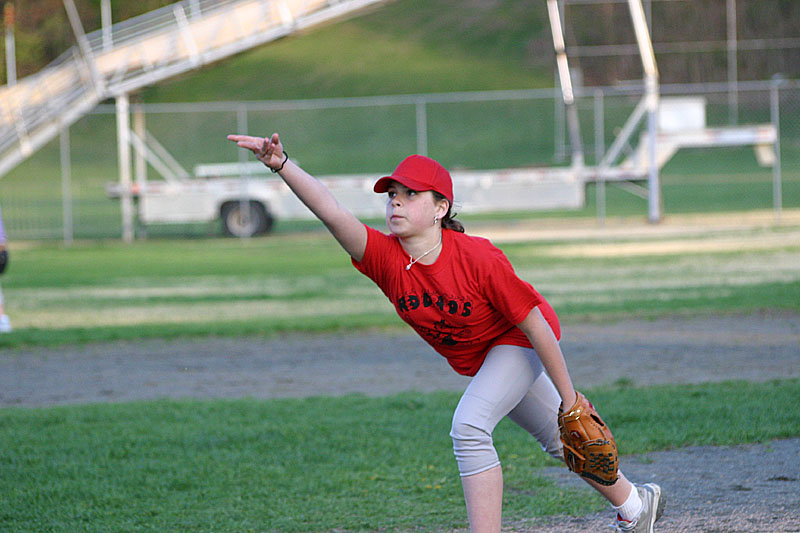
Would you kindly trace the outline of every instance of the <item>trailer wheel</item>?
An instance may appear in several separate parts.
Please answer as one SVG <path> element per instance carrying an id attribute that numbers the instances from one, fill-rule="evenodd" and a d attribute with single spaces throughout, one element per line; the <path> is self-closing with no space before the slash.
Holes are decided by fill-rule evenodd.
<path id="1" fill-rule="evenodd" d="M 256 235 L 268 233 L 272 228 L 273 224 L 273 218 L 267 211 L 264 205 L 256 201 L 249 201 L 245 202 L 235 201 L 222 204 L 221 211 L 221 216 L 225 235 L 236 237 L 248 237 Z M 245 209 L 241 209 L 244 205 Z"/>

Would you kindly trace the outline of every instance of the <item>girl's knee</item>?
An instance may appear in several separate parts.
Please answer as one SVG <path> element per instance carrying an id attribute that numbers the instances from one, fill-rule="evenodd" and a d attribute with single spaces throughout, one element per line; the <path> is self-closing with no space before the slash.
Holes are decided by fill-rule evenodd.
<path id="1" fill-rule="evenodd" d="M 493 445 L 491 433 L 485 429 L 466 423 L 454 421 L 450 434 L 453 441 L 453 448 L 461 476 L 473 475 L 499 465 L 500 463 L 497 453 Z"/>

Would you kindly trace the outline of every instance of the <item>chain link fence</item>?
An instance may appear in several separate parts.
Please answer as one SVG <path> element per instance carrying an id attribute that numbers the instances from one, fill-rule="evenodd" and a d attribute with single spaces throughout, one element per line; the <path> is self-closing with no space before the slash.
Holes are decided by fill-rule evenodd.
<path id="1" fill-rule="evenodd" d="M 279 131 L 290 155 L 313 174 L 374 173 L 376 177 L 392 169 L 406 155 L 416 152 L 434 157 L 450 168 L 487 169 L 568 165 L 569 146 L 560 94 L 557 89 L 479 92 L 268 102 L 220 102 L 189 104 L 133 104 L 134 119 L 191 175 L 195 165 L 241 161 L 242 152 L 225 138 L 229 133 L 246 131 L 257 136 Z M 699 96 L 706 101 L 706 122 L 708 127 L 779 123 L 781 179 L 777 197 L 772 169 L 759 167 L 751 147 L 682 150 L 662 170 L 664 213 L 789 208 L 800 207 L 800 81 L 775 80 L 760 82 L 738 82 L 734 110 L 728 84 L 662 85 L 662 97 Z M 119 179 L 115 107 L 110 103 L 97 108 L 0 180 L 0 203 L 9 240 L 58 240 L 120 238 L 122 230 L 120 202 L 106 195 L 106 185 Z M 640 98 L 641 86 L 581 88 L 578 103 L 582 139 L 587 165 L 595 164 L 613 141 Z M 587 206 L 580 214 L 592 216 L 602 208 L 604 215 L 646 215 L 647 203 L 615 186 L 600 201 L 587 189 Z M 151 225 L 146 230 L 149 237 L 201 237 L 220 234 L 219 223 L 196 225 Z M 153 166 L 145 165 L 147 180 L 163 179 Z"/>

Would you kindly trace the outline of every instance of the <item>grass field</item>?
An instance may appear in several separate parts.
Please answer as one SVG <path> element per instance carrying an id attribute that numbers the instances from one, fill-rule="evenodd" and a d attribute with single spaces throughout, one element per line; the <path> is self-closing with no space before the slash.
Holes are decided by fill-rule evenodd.
<path id="1" fill-rule="evenodd" d="M 377 399 L 357 396 L 297 400 L 171 401 L 41 409 L 2 409 L 0 413 L 0 526 L 3 531 L 99 532 L 104 531 L 435 531 L 466 527 L 461 490 L 446 429 L 458 397 L 456 393 L 406 394 Z M 782 409 L 800 394 L 800 382 L 792 380 L 757 384 L 734 382 L 706 385 L 600 389 L 587 391 L 614 430 L 622 454 L 674 448 L 691 444 L 724 445 L 797 436 L 800 412 Z M 538 468 L 557 464 L 533 445 L 529 435 L 506 420 L 494 432 L 504 467 L 506 494 L 504 515 L 509 521 L 560 513 L 581 515 L 604 507 L 597 495 L 560 488 L 536 473 Z M 761 414 L 781 411 L 782 417 L 766 417 Z"/>
<path id="2" fill-rule="evenodd" d="M 3 346 L 91 340 L 128 339 L 206 334 L 221 335 L 268 334 L 289 330 L 325 330 L 402 326 L 389 301 L 364 277 L 358 274 L 327 232 L 310 228 L 305 231 L 249 240 L 203 239 L 138 241 L 130 245 L 114 242 L 84 242 L 66 248 L 58 244 L 32 243 L 16 247 L 3 286 L 8 312 L 14 320 L 15 332 L 0 337 Z M 787 223 L 782 225 L 720 226 L 676 236 L 669 233 L 669 224 L 639 236 L 619 234 L 547 241 L 536 238 L 538 228 L 547 228 L 547 219 L 493 221 L 464 218 L 467 227 L 490 235 L 499 228 L 528 227 L 529 241 L 500 243 L 520 274 L 534 284 L 567 320 L 603 317 L 715 312 L 748 312 L 760 309 L 800 310 L 800 230 L 790 222 L 796 211 L 786 211 Z M 633 216 L 627 224 L 616 219 L 608 222 L 621 229 L 638 227 Z M 564 219 L 552 219 L 550 224 L 594 228 Z M 737 225 L 746 215 L 729 214 L 721 218 Z M 702 217 L 690 223 L 702 228 Z"/>

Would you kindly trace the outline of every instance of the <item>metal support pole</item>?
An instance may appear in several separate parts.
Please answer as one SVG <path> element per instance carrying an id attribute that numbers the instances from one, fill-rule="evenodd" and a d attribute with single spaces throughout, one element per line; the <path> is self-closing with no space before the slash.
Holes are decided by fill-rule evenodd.
<path id="1" fill-rule="evenodd" d="M 194 18 L 202 15 L 201 7 L 199 1 L 200 0 L 189 0 L 190 12 L 190 17 Z"/>
<path id="2" fill-rule="evenodd" d="M 121 194 L 122 236 L 123 242 L 130 243 L 134 240 L 133 208 L 131 178 L 131 157 L 129 99 L 127 93 L 116 97 L 117 136 L 118 144 L 118 159 L 120 178 Z"/>
<path id="3" fill-rule="evenodd" d="M 417 153 L 424 156 L 428 155 L 427 115 L 427 106 L 424 99 L 418 99 L 415 106 L 416 116 L 416 135 Z"/>
<path id="4" fill-rule="evenodd" d="M 82 58 L 92 78 L 96 94 L 101 95 L 105 90 L 105 84 L 104 80 L 97 70 L 92 53 L 90 44 L 86 36 L 77 10 L 73 0 L 63 0 L 64 5 L 67 12 L 68 18 L 74 32 Z"/>
<path id="5" fill-rule="evenodd" d="M 661 218 L 661 190 L 657 160 L 657 126 L 659 101 L 658 72 L 655 56 L 641 0 L 628 0 L 628 3 L 644 71 L 646 93 L 644 99 L 648 120 L 649 159 L 648 190 L 648 218 L 651 223 L 658 223 Z"/>
<path id="6" fill-rule="evenodd" d="M 736 0 L 727 0 L 726 8 L 727 28 L 727 54 L 728 88 L 729 124 L 734 125 L 738 123 L 738 72 L 737 47 L 738 49 L 737 34 Z"/>
<path id="7" fill-rule="evenodd" d="M 782 191 L 781 168 L 781 153 L 779 112 L 780 102 L 780 85 L 782 80 L 776 78 L 771 88 L 771 121 L 775 129 L 776 135 L 774 146 L 775 154 L 775 161 L 773 165 L 773 202 L 776 218 L 776 223 L 780 223 L 782 216 Z"/>
<path id="8" fill-rule="evenodd" d="M 648 219 L 650 223 L 658 223 L 661 219 L 661 189 L 659 171 L 657 160 L 657 104 L 648 108 L 648 118 L 647 122 L 649 143 L 649 162 L 648 187 L 649 191 L 648 200 Z"/>
<path id="9" fill-rule="evenodd" d="M 15 85 L 17 81 L 16 62 L 14 24 L 14 6 L 13 2 L 7 1 L 4 6 L 5 45 L 5 49 L 7 80 L 7 85 L 11 86 Z"/>
<path id="10" fill-rule="evenodd" d="M 133 162 L 134 180 L 133 190 L 135 190 L 135 194 L 139 197 L 138 202 L 140 207 L 146 186 L 147 178 L 147 165 L 146 154 L 141 150 L 135 149 Z M 133 126 L 133 132 L 138 139 L 146 139 L 147 136 L 145 118 L 144 107 L 141 103 L 137 103 L 132 106 Z M 134 231 L 139 239 L 146 239 L 147 235 L 147 230 L 145 225 L 140 221 Z M 134 208 L 137 205 L 134 197 Z"/>
<path id="11" fill-rule="evenodd" d="M 560 96 L 560 88 L 554 92 L 553 102 L 554 100 L 554 159 L 557 163 L 566 160 L 566 144 L 565 139 L 566 135 L 565 118 L 565 112 L 563 100 Z"/>
<path id="12" fill-rule="evenodd" d="M 141 192 L 146 185 L 147 175 L 147 163 L 144 152 L 135 149 L 134 162 L 134 175 L 136 189 Z M 146 139 L 147 135 L 146 129 L 144 109 L 142 103 L 138 103 L 132 106 L 133 124 L 133 131 L 139 139 Z"/>
<path id="13" fill-rule="evenodd" d="M 594 93 L 594 115 L 595 137 L 595 165 L 597 166 L 602 161 L 605 150 L 604 109 L 604 92 L 600 89 L 596 89 Z M 606 214 L 606 183 L 604 175 L 599 172 L 596 181 L 596 207 L 598 222 L 600 225 L 604 225 Z"/>
<path id="14" fill-rule="evenodd" d="M 70 136 L 68 127 L 62 127 L 60 134 L 60 154 L 62 194 L 63 236 L 65 246 L 70 246 L 73 241 L 73 225 L 72 206 L 71 183 L 71 167 L 70 144 Z"/>
<path id="15" fill-rule="evenodd" d="M 562 89 L 560 85 L 558 66 L 554 66 L 554 75 L 558 88 L 554 96 L 554 160 L 557 162 L 563 162 L 566 158 L 566 132 L 565 107 L 562 95 Z M 558 0 L 557 6 L 559 10 L 559 22 L 562 28 L 564 25 L 564 0 Z"/>
<path id="16" fill-rule="evenodd" d="M 107 51 L 111 49 L 113 45 L 112 38 L 112 16 L 110 0 L 101 0 L 101 18 L 102 36 L 103 50 Z"/>
<path id="17" fill-rule="evenodd" d="M 173 14 L 176 20 L 180 34 L 189 53 L 190 60 L 192 65 L 196 66 L 200 64 L 201 60 L 199 49 L 196 41 L 192 33 L 191 28 L 182 5 L 178 3 L 173 6 Z"/>
<path id="18" fill-rule="evenodd" d="M 580 134 L 579 123 L 576 105 L 566 52 L 561 15 L 557 0 L 548 0 L 547 5 L 556 56 L 556 60 L 564 105 L 566 106 L 566 116 L 570 139 L 572 159 L 572 166 L 576 168 L 583 168 L 584 162 L 583 149 Z"/>

